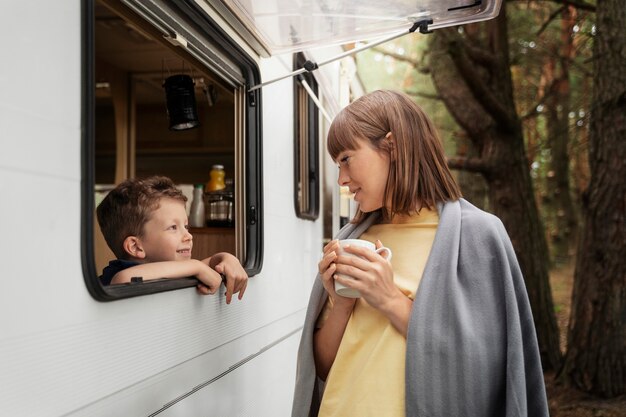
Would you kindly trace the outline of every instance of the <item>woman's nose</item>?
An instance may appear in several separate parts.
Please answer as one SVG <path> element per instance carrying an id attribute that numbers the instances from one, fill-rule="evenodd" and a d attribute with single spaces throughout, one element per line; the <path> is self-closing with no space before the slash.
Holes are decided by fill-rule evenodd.
<path id="1" fill-rule="evenodd" d="M 349 182 L 349 177 L 343 168 L 340 167 L 339 170 L 338 180 L 338 184 L 341 186 L 346 186 Z"/>

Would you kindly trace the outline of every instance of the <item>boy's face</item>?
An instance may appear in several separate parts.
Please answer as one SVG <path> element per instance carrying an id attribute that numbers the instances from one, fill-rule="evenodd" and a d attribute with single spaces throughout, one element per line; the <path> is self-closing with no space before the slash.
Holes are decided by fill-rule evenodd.
<path id="1" fill-rule="evenodd" d="M 140 239 L 145 255 L 144 262 L 174 261 L 190 259 L 193 244 L 191 235 L 188 230 L 188 221 L 184 203 L 170 198 L 164 198 L 159 202 L 159 206 L 152 214 L 149 221 L 144 226 L 143 234 Z"/>

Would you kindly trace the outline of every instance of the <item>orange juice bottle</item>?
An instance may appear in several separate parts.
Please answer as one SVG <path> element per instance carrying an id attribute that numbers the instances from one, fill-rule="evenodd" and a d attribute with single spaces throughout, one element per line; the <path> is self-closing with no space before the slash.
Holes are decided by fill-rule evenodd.
<path id="1" fill-rule="evenodd" d="M 209 192 L 223 190 L 225 187 L 225 173 L 223 165 L 213 165 L 210 174 L 210 179 L 207 184 L 206 190 Z"/>

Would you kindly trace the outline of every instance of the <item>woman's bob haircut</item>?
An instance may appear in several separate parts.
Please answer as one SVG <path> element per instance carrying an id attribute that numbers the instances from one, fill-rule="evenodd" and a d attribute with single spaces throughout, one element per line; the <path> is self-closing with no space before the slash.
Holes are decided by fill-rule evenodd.
<path id="1" fill-rule="evenodd" d="M 418 212 L 423 207 L 433 210 L 437 208 L 436 204 L 461 199 L 461 192 L 447 165 L 442 144 L 434 124 L 419 106 L 407 95 L 394 91 L 378 90 L 361 97 L 342 110 L 335 118 L 328 133 L 327 144 L 330 155 L 335 161 L 342 151 L 359 149 L 358 140 L 365 140 L 377 151 L 386 153 L 390 161 L 389 173 L 383 200 L 391 205 L 381 207 L 383 220 L 389 220 L 396 214 L 410 215 Z M 357 224 L 365 217 L 359 208 L 352 222 Z"/>

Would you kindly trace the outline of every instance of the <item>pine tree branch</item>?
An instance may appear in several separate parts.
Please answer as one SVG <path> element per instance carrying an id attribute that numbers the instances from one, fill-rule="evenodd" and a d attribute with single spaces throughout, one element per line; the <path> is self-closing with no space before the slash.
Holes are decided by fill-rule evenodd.
<path id="1" fill-rule="evenodd" d="M 477 47 L 473 44 L 469 42 L 465 37 L 461 36 L 455 31 L 454 32 L 450 31 L 449 34 L 453 32 L 456 40 L 462 44 L 464 49 L 467 53 L 471 60 L 487 68 L 491 66 L 496 65 L 497 61 L 495 56 L 491 53 L 483 48 Z"/>
<path id="2" fill-rule="evenodd" d="M 571 65 L 575 67 L 580 71 L 587 77 L 593 77 L 593 71 L 590 70 L 582 64 L 578 63 L 579 62 L 574 59 L 568 60 Z"/>
<path id="3" fill-rule="evenodd" d="M 538 106 L 544 104 L 546 100 L 555 94 L 555 88 L 554 88 L 556 80 L 553 80 L 549 87 L 545 90 L 544 94 L 540 97 L 536 104 L 524 115 L 520 116 L 520 120 L 524 121 L 525 120 L 538 116 L 540 113 L 536 110 Z"/>
<path id="4" fill-rule="evenodd" d="M 563 12 L 567 6 L 565 5 L 560 7 L 551 14 L 546 21 L 542 24 L 541 28 L 537 31 L 536 36 L 540 36 L 542 33 L 554 19 Z"/>
<path id="5" fill-rule="evenodd" d="M 470 57 L 473 61 L 483 65 L 483 66 L 488 67 L 496 64 L 496 60 L 495 56 L 484 49 L 473 46 L 469 44 L 461 37 L 465 46 L 467 52 Z"/>
<path id="6" fill-rule="evenodd" d="M 558 3 L 562 3 L 569 6 L 572 6 L 578 9 L 593 12 L 597 11 L 596 10 L 596 6 L 585 2 L 584 1 L 562 0 L 553 0 L 551 1 L 556 1 Z"/>
<path id="7" fill-rule="evenodd" d="M 462 36 L 455 30 L 450 29 L 443 32 L 445 37 L 450 42 L 455 42 L 461 44 L 464 49 L 467 53 L 471 60 L 487 68 L 497 64 L 496 56 L 483 48 L 477 47 L 474 45 L 479 42 L 470 42 L 466 37 Z"/>
<path id="8" fill-rule="evenodd" d="M 470 59 L 461 46 L 453 41 L 450 45 L 448 52 L 463 79 L 475 98 L 496 121 L 503 126 L 510 126 L 514 125 L 516 121 L 516 117 L 508 112 L 506 108 L 493 93 L 488 85 L 483 81 L 483 77 L 476 71 L 474 62 Z"/>

